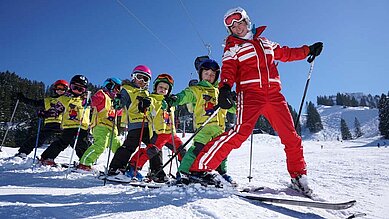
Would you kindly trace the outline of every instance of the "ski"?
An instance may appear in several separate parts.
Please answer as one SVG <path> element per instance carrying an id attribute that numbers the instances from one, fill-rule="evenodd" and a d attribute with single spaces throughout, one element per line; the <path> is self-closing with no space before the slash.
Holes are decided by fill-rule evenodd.
<path id="1" fill-rule="evenodd" d="M 247 194 L 247 193 L 243 194 L 240 192 L 235 194 L 237 196 L 245 199 L 268 203 L 275 203 L 289 205 L 302 206 L 309 207 L 326 209 L 333 210 L 341 210 L 349 208 L 355 205 L 356 204 L 356 200 L 338 203 L 325 202 L 315 201 L 309 201 L 301 200 L 289 199 L 270 197 L 265 197 L 251 194 Z"/>

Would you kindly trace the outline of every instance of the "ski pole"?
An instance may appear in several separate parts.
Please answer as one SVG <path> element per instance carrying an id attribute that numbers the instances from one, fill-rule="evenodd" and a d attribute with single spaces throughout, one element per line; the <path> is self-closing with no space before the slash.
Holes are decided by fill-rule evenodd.
<path id="1" fill-rule="evenodd" d="M 117 120 L 117 109 L 115 109 L 115 114 L 113 123 L 111 131 L 110 141 L 108 155 L 107 162 L 105 170 L 105 175 L 106 177 L 108 173 L 109 162 L 110 160 L 110 156 L 112 148 L 113 140 L 114 136 L 114 132 Z M 104 180 L 104 187 L 106 184 L 106 180 L 107 180 L 105 176 Z"/>
<path id="2" fill-rule="evenodd" d="M 299 112 L 298 113 L 294 126 L 297 132 L 297 125 L 299 122 L 299 120 L 301 115 L 302 107 L 303 107 L 306 95 L 310 80 L 314 65 L 314 61 L 313 61 L 315 56 L 314 55 L 312 59 L 310 56 L 311 63 L 310 61 L 310 67 L 306 83 L 303 95 L 302 100 L 300 104 Z"/>
<path id="3" fill-rule="evenodd" d="M 87 106 L 88 108 L 88 103 L 91 96 L 91 91 L 87 91 L 87 96 L 85 105 L 82 112 L 82 117 L 81 115 L 79 126 L 76 135 L 73 147 L 71 148 L 73 149 L 72 152 L 69 162 L 69 164 L 66 173 L 65 178 L 67 178 L 67 176 L 70 171 L 70 166 L 72 162 L 73 157 L 76 145 L 78 141 L 78 139 L 80 132 L 82 124 L 82 123 Z"/>
<path id="4" fill-rule="evenodd" d="M 37 150 L 39 142 L 40 133 L 41 129 L 41 125 L 42 119 L 43 118 L 39 117 L 38 122 L 38 127 L 36 141 L 34 152 L 32 167 L 32 171 L 34 169 L 36 156 L 37 152 Z"/>
<path id="5" fill-rule="evenodd" d="M 9 126 L 7 126 L 7 128 L 0 147 L 0 153 L 2 150 L 2 148 L 4 144 L 6 137 L 10 128 L 10 126 L 14 117 L 15 113 L 19 103 L 19 99 L 17 99 L 13 112 L 11 116 L 10 123 L 9 121 Z"/>
<path id="6" fill-rule="evenodd" d="M 172 172 L 172 168 L 173 162 L 171 162 L 169 168 L 169 176 L 174 176 L 170 173 Z M 172 150 L 170 155 L 169 153 L 169 157 L 173 156 L 174 152 Z"/>
<path id="7" fill-rule="evenodd" d="M 177 151 L 175 145 L 174 135 L 176 134 L 174 134 L 173 123 L 174 119 L 174 115 L 169 107 L 170 121 L 170 127 L 172 138 L 173 152 L 176 153 Z M 178 162 L 178 158 L 176 155 L 176 157 L 175 161 L 176 159 L 177 171 L 179 166 Z M 172 172 L 168 173 L 171 174 L 171 173 Z"/>
<path id="8" fill-rule="evenodd" d="M 172 157 L 168 160 L 156 174 L 156 175 L 160 172 L 180 153 L 191 141 L 204 127 L 206 125 L 210 122 L 210 120 L 214 118 L 218 113 L 220 109 L 220 107 L 217 107 L 217 108 L 213 113 L 193 134 L 186 142 L 177 149 L 176 153 L 174 153 Z"/>
<path id="9" fill-rule="evenodd" d="M 136 162 L 134 170 L 134 176 L 136 176 L 138 167 L 138 162 L 140 157 L 141 147 L 143 136 L 145 124 L 145 122 L 147 115 L 147 108 L 144 109 L 142 124 L 141 127 L 140 137 L 139 138 L 138 150 Z"/>
<path id="10" fill-rule="evenodd" d="M 254 129 L 253 132 L 251 134 L 251 139 L 250 154 L 250 159 L 249 172 L 249 176 L 247 177 L 249 180 L 250 183 L 252 181 L 250 180 L 254 177 L 251 176 L 252 166 L 252 153 L 253 143 L 253 139 Z"/>

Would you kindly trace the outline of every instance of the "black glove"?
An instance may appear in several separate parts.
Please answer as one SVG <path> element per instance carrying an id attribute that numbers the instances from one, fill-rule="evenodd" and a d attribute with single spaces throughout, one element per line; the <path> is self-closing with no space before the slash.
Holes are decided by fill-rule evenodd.
<path id="1" fill-rule="evenodd" d="M 323 43 L 321 42 L 317 42 L 313 44 L 314 45 L 309 46 L 310 52 L 308 54 L 309 57 L 307 61 L 310 63 L 314 60 L 316 56 L 319 56 L 323 48 Z"/>
<path id="2" fill-rule="evenodd" d="M 122 108 L 121 99 L 121 95 L 119 94 L 117 94 L 115 98 L 112 100 L 113 108 L 116 110 L 118 110 Z"/>
<path id="3" fill-rule="evenodd" d="M 195 86 L 200 82 L 196 79 L 191 79 L 193 80 L 190 80 L 188 85 L 191 86 Z"/>
<path id="4" fill-rule="evenodd" d="M 37 116 L 40 118 L 46 118 L 46 114 L 44 110 L 38 110 L 37 112 Z"/>
<path id="5" fill-rule="evenodd" d="M 237 95 L 236 91 L 232 91 L 231 95 L 232 93 L 232 100 L 235 102 L 237 102 Z"/>
<path id="6" fill-rule="evenodd" d="M 233 105 L 233 96 L 231 91 L 231 87 L 229 85 L 225 84 L 219 90 L 218 105 L 223 109 L 228 109 L 232 107 Z"/>
<path id="7" fill-rule="evenodd" d="M 171 108 L 177 100 L 178 98 L 176 95 L 172 94 L 171 95 L 167 95 L 165 96 L 165 100 L 168 106 L 168 108 Z"/>
<path id="8" fill-rule="evenodd" d="M 147 109 L 151 104 L 151 99 L 147 97 L 137 97 L 137 98 L 139 101 L 138 108 L 139 112 L 143 112 L 142 113 L 146 111 L 144 110 L 148 110 Z"/>

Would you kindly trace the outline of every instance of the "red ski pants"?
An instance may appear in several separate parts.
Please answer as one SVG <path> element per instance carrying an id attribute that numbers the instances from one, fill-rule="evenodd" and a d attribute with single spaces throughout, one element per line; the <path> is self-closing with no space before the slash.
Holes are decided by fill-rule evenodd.
<path id="1" fill-rule="evenodd" d="M 138 169 L 140 170 L 147 161 L 158 154 L 158 153 L 162 148 L 163 146 L 167 146 L 170 150 L 175 151 L 183 144 L 180 138 L 175 134 L 174 137 L 174 144 L 173 143 L 172 134 L 156 134 L 154 133 L 153 137 L 151 139 L 151 144 L 150 144 L 145 148 L 143 148 L 137 151 L 132 157 L 130 161 L 130 165 L 135 166 L 137 165 Z M 183 156 L 186 151 L 184 148 L 179 155 L 178 153 L 178 159 L 180 162 Z M 175 148 L 174 150 L 173 146 L 173 144 Z M 138 162 L 137 161 L 138 158 Z"/>
<path id="2" fill-rule="evenodd" d="M 231 150 L 239 148 L 242 144 L 250 135 L 260 115 L 264 115 L 268 120 L 281 139 L 281 143 L 285 145 L 284 150 L 286 154 L 287 169 L 292 178 L 302 174 L 306 174 L 306 165 L 304 159 L 303 152 L 302 141 L 295 130 L 292 118 L 288 108 L 286 100 L 279 90 L 274 88 L 265 88 L 260 90 L 239 92 L 237 100 L 237 123 L 231 131 L 225 132 L 208 143 L 206 145 L 197 157 L 190 170 L 191 171 L 210 171 L 216 169 L 223 160 L 227 157 Z"/>

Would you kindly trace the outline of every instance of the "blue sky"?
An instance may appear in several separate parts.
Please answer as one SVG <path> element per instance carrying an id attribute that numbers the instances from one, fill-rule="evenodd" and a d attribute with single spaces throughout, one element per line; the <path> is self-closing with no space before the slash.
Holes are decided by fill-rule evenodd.
<path id="1" fill-rule="evenodd" d="M 220 0 L 210 1 L 200 0 L 194 1 L 182 0 L 190 16 L 188 17 L 179 0 L 159 1 L 140 1 L 120 0 L 149 30 L 141 24 L 115 0 L 0 0 L 0 7 L 0 71 L 9 70 L 29 79 L 43 81 L 48 85 L 58 79 L 69 79 L 75 74 L 85 74 L 93 84 L 101 84 L 108 77 L 129 78 L 132 70 L 137 64 L 146 64 L 151 68 L 154 77 L 161 73 L 168 72 L 175 78 L 176 82 L 173 92 L 178 92 L 185 88 L 190 78 L 197 78 L 193 63 L 195 56 L 208 54 L 203 42 L 212 45 L 211 57 L 220 62 L 223 49 L 222 45 L 227 33 L 223 24 L 223 15 L 229 8 L 240 6 L 246 9 L 252 21 L 257 26 L 267 25 L 267 28 L 263 35 L 273 41 L 293 47 L 320 41 L 324 43 L 323 53 L 316 60 L 308 92 L 307 99 L 315 103 L 317 95 L 331 95 L 340 92 L 361 92 L 373 94 L 387 93 L 389 89 L 388 69 L 389 31 L 387 22 L 389 18 L 389 0 L 359 1 L 343 0 L 311 1 L 307 0 L 293 1 L 244 1 Z M 310 65 L 305 60 L 288 63 L 278 63 L 284 94 L 291 105 L 298 110 Z"/>

